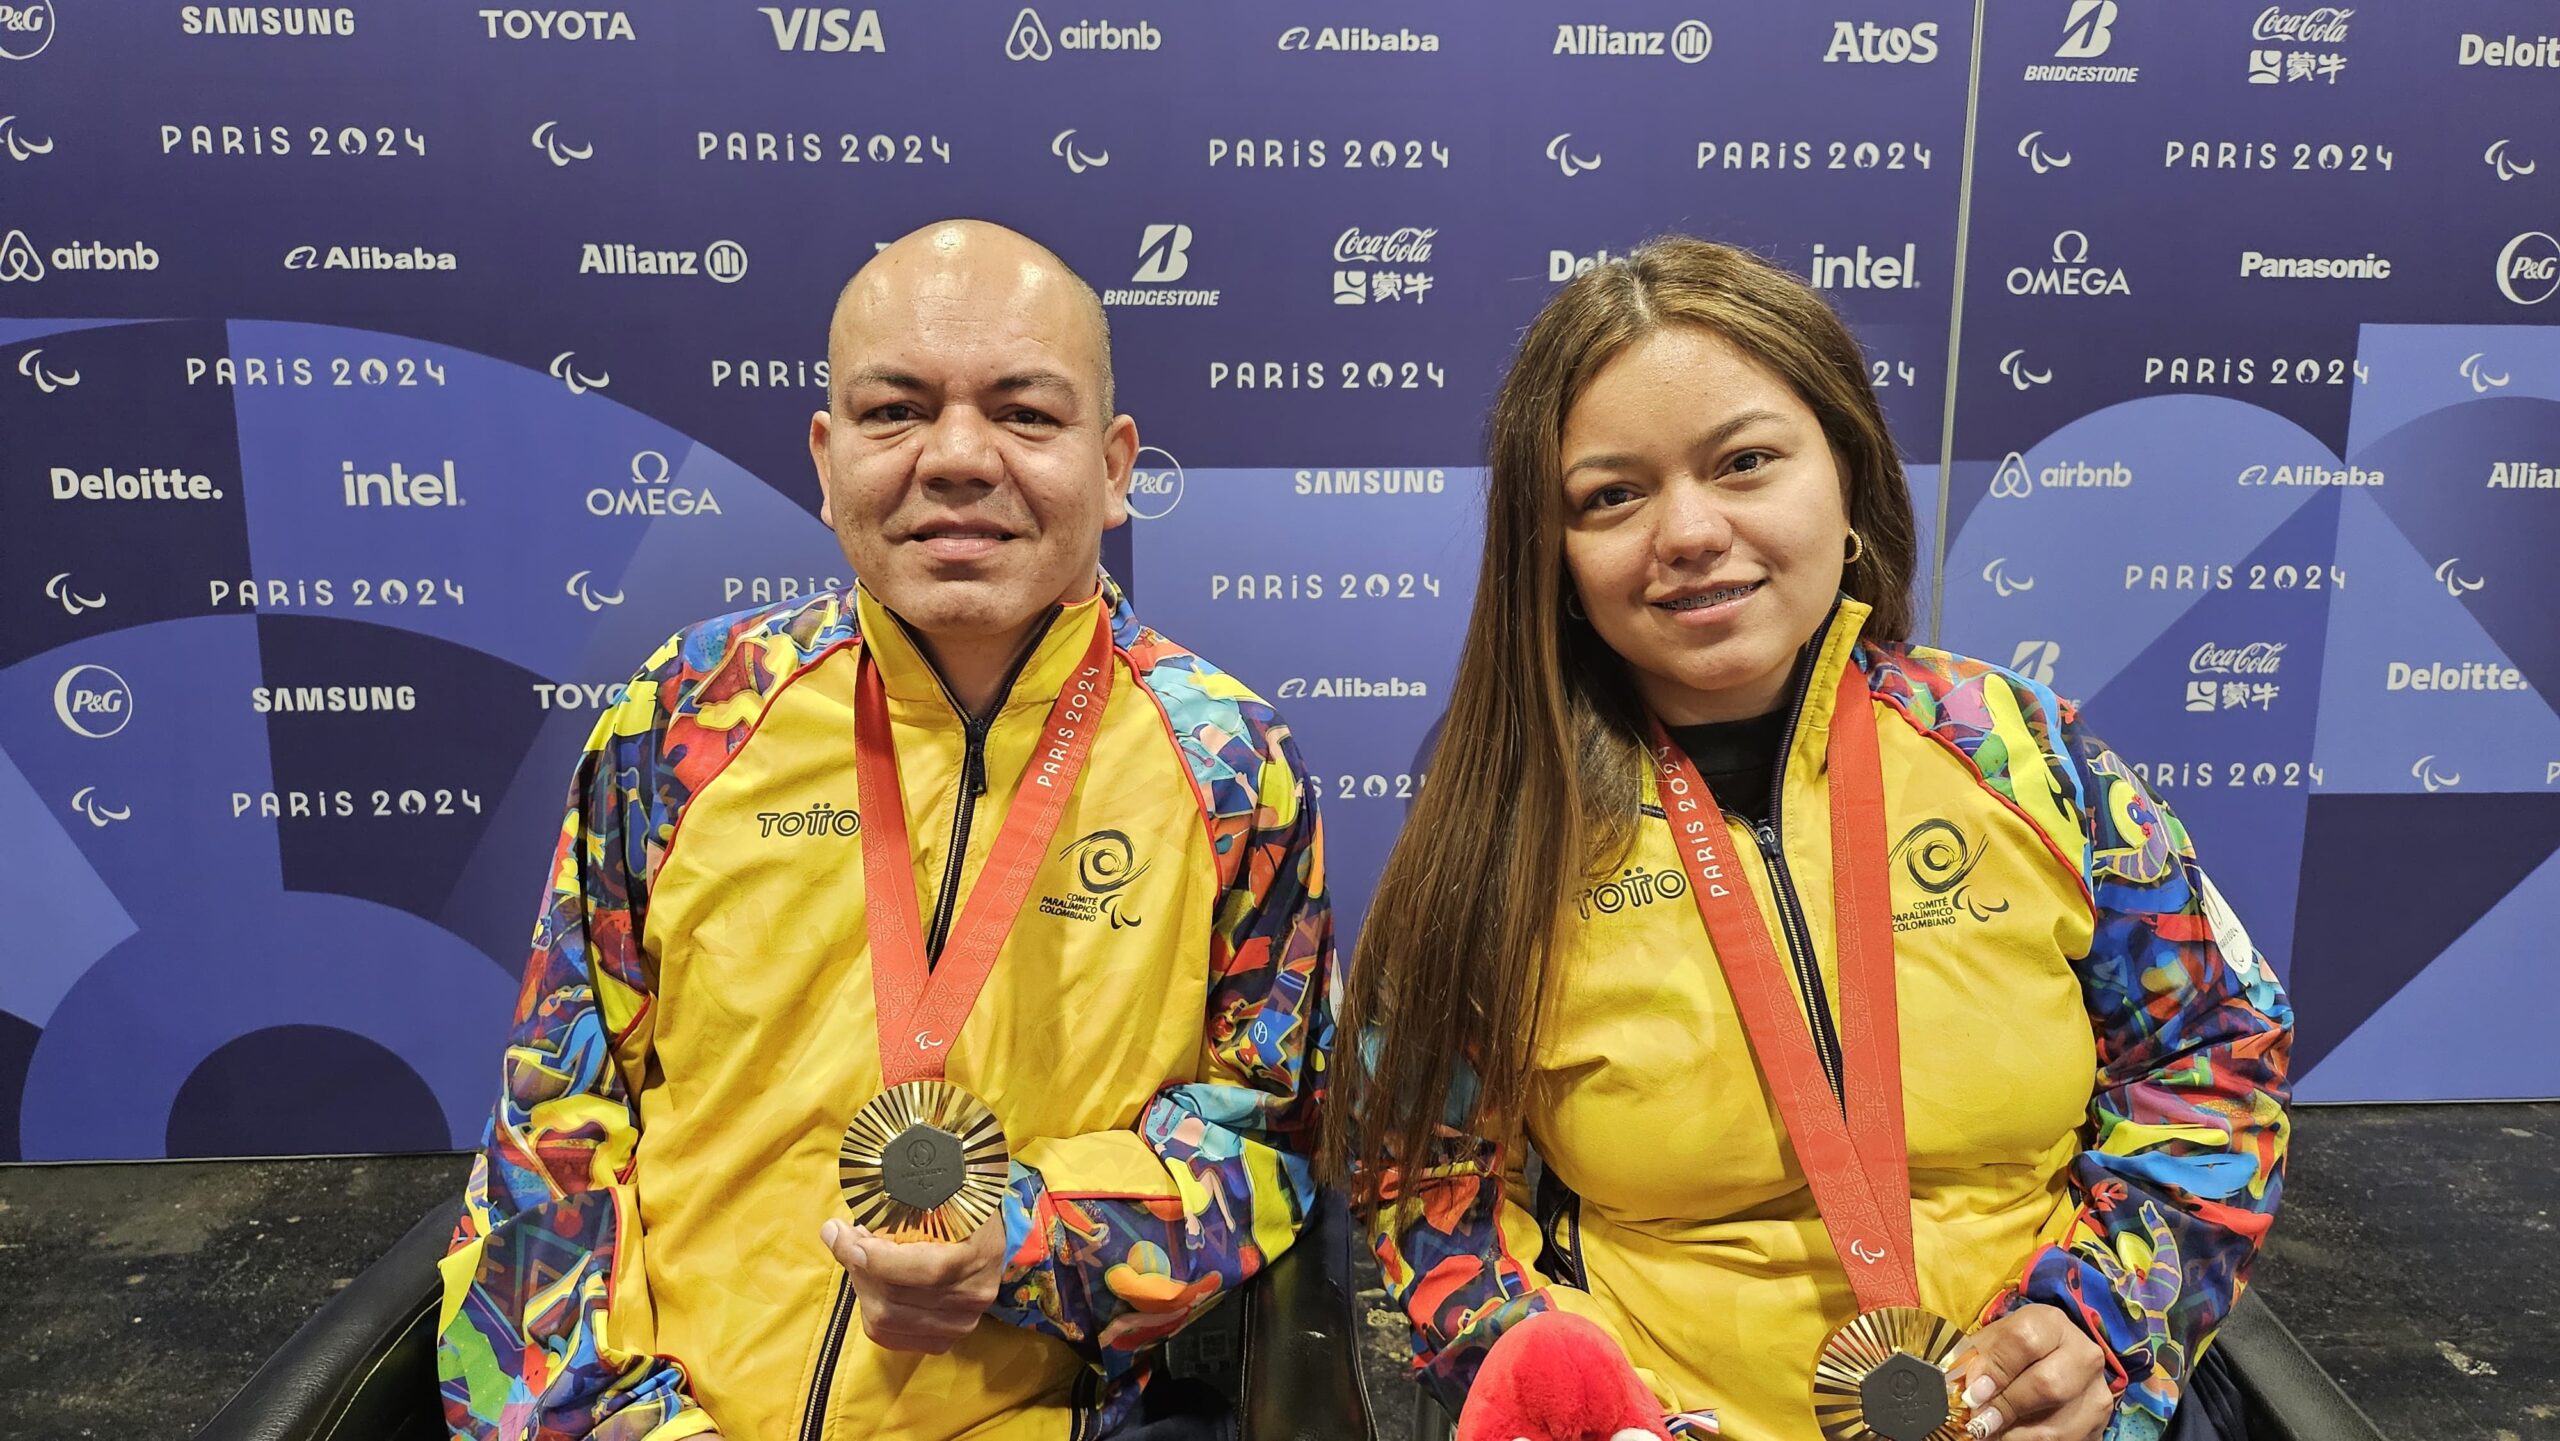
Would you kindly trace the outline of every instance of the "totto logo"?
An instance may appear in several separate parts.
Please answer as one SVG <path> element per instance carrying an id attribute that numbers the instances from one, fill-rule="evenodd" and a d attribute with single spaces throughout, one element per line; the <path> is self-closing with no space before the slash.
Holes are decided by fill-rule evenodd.
<path id="1" fill-rule="evenodd" d="M 2489 374 L 2482 365 L 2485 352 L 2474 352 L 2463 360 L 2458 367 L 2458 375 L 2467 382 L 2475 394 L 2484 394 L 2495 388 L 2503 388 L 2509 384 L 2511 378 L 2507 373 Z"/>
<path id="2" fill-rule="evenodd" d="M 45 277 L 45 270 L 42 258 L 22 230 L 13 229 L 4 237 L 0 237 L 0 282 L 28 281 L 39 282 Z"/>
<path id="3" fill-rule="evenodd" d="M 15 60 L 31 59 L 43 52 L 53 40 L 57 27 L 54 7 L 50 0 L 33 0 L 23 4 L 0 3 L 0 59 Z"/>
<path id="4" fill-rule="evenodd" d="M 41 362 L 42 347 L 34 347 L 23 354 L 16 368 L 18 373 L 32 381 L 40 393 L 50 394 L 62 388 L 76 386 L 82 382 L 78 371 L 55 372 Z"/>
<path id="5" fill-rule="evenodd" d="M 96 795 L 96 786 L 84 786 L 71 797 L 70 806 L 72 812 L 85 818 L 96 828 L 103 828 L 113 823 L 129 819 L 131 814 L 129 807 L 111 806 L 100 801 Z"/>
<path id="6" fill-rule="evenodd" d="M 1053 140 L 1050 149 L 1052 154 L 1064 160 L 1072 174 L 1081 174 L 1089 169 L 1105 167 L 1110 163 L 1109 151 L 1086 152 L 1074 144 L 1076 129 L 1070 128 L 1060 132 Z"/>
<path id="7" fill-rule="evenodd" d="M 2496 269 L 2496 281 L 2501 294 L 2517 305 L 2534 305 L 2548 299 L 2560 286 L 2560 242 L 2547 232 L 2533 231 L 2515 236 L 2499 253 Z"/>
<path id="8" fill-rule="evenodd" d="M 2012 350 L 2003 356 L 1998 367 L 2000 373 L 2009 379 L 2016 390 L 2023 391 L 2051 382 L 2053 376 L 2050 370 L 2035 370 L 2024 359 L 2024 349 Z"/>
<path id="9" fill-rule="evenodd" d="M 57 716 L 65 726 L 79 736 L 95 739 L 112 738 L 129 724 L 134 709 L 131 689 L 120 675 L 103 665 L 78 664 L 63 672 L 52 692 Z"/>
<path id="10" fill-rule="evenodd" d="M 1982 578 L 1993 587 L 1998 597 L 2005 598 L 2033 590 L 2036 584 L 2034 576 L 2010 574 L 2007 557 L 1995 557 L 1982 569 Z"/>
<path id="11" fill-rule="evenodd" d="M 2056 59 L 2088 60 L 2107 54 L 2112 42 L 2111 26 L 2118 17 L 2118 7 L 2114 0 L 2073 0 L 2064 23 L 2064 37 L 2054 53 Z"/>
<path id="12" fill-rule="evenodd" d="M 0 116 L 0 151 L 4 151 L 13 161 L 23 162 L 35 156 L 52 153 L 54 142 L 50 137 L 38 141 L 26 139 L 20 134 L 15 115 Z"/>
<path id="13" fill-rule="evenodd" d="M 1185 485 L 1184 472 L 1176 459 L 1161 448 L 1147 445 L 1139 450 L 1132 472 L 1127 504 L 1131 515 L 1142 520 L 1161 519 L 1177 507 L 1183 496 Z M 1161 466 L 1150 466 L 1145 461 L 1150 453 L 1160 458 Z"/>
<path id="14" fill-rule="evenodd" d="M 1571 132 L 1563 132 L 1551 139 L 1545 149 L 1545 156 L 1558 164 L 1563 174 L 1568 178 L 1599 168 L 1604 158 L 1596 152 L 1586 158 L 1570 149 Z"/>
<path id="15" fill-rule="evenodd" d="M 2483 156 L 2483 161 L 2493 169 L 2499 181 L 2507 182 L 2535 173 L 2538 162 L 2513 160 L 2508 154 L 2511 139 L 2501 138 L 2490 145 Z"/>
<path id="16" fill-rule="evenodd" d="M 107 602 L 104 596 L 81 596 L 71 584 L 69 571 L 54 576 L 46 583 L 44 594 L 62 606 L 66 613 L 75 617 L 89 610 L 103 608 Z"/>
<path id="17" fill-rule="evenodd" d="M 2066 168 L 2073 162 L 2070 152 L 2064 151 L 2057 155 L 2042 146 L 2043 129 L 2027 132 L 2019 143 L 2017 151 L 2020 157 L 2027 160 L 2034 173 L 2041 175 L 2057 169 Z"/>
<path id="18" fill-rule="evenodd" d="M 597 590 L 590 581 L 591 570 L 581 570 L 569 576 L 564 590 L 566 594 L 578 600 L 587 612 L 596 613 L 607 606 L 617 606 L 623 603 L 624 595 L 620 591 L 604 592 Z"/>
<path id="19" fill-rule="evenodd" d="M 532 146 L 543 151 L 555 167 L 564 167 L 575 162 L 593 158 L 593 144 L 577 145 L 563 142 L 557 137 L 557 121 L 544 121 L 535 128 L 531 137 Z"/>
<path id="20" fill-rule="evenodd" d="M 720 283 L 734 283 L 743 277 L 748 267 L 748 257 L 744 247 L 737 242 L 723 239 L 713 242 L 705 248 L 703 263 L 705 272 Z"/>
<path id="21" fill-rule="evenodd" d="M 574 364 L 575 351 L 563 351 L 553 358 L 547 372 L 565 384 L 572 395 L 583 395 L 589 392 L 607 388 L 611 382 L 609 374 L 600 372 L 591 377 L 581 372 Z"/>
<path id="22" fill-rule="evenodd" d="M 2459 600 L 2463 595 L 2484 589 L 2485 579 L 2464 577 L 2459 570 L 2459 557 L 2451 557 L 2436 567 L 2433 573 L 2436 580 L 2445 586 L 2449 595 Z"/>
<path id="23" fill-rule="evenodd" d="M 2059 658 L 2059 643 L 2048 640 L 2028 640 L 2018 643 L 2008 668 L 2031 682 L 2049 686 L 2054 683 L 2056 664 Z"/>
<path id="24" fill-rule="evenodd" d="M 1189 270 L 1187 250 L 1194 236 L 1190 226 L 1178 224 L 1149 224 L 1144 227 L 1140 248 L 1140 262 L 1132 278 L 1132 283 L 1169 283 L 1180 280 Z"/>
<path id="25" fill-rule="evenodd" d="M 2432 753 L 2419 757 L 2410 770 L 2412 777 L 2420 782 L 2428 793 L 2433 793 L 2441 789 L 2456 787 L 2461 783 L 2460 773 L 2446 774 L 2437 771 L 2433 765 L 2436 756 Z"/>

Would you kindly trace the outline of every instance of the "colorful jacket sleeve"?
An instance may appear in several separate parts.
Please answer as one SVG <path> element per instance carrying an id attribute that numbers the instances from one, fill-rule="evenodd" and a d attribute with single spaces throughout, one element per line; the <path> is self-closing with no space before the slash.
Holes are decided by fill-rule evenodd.
<path id="1" fill-rule="evenodd" d="M 652 675 L 675 669 L 672 644 L 598 723 L 581 756 L 503 1065 L 504 1086 L 467 1184 L 466 1209 L 441 1270 L 445 1287 L 437 1347 L 442 1399 L 453 1434 L 492 1441 L 671 1441 L 712 1428 L 691 1397 L 679 1364 L 618 1346 L 610 1323 L 647 1314 L 634 1185 L 636 1079 L 648 1050 L 653 1000 L 639 945 L 650 860 L 661 839 L 652 818 L 659 741 Z"/>
<path id="2" fill-rule="evenodd" d="M 1332 1038 L 1332 939 L 1314 787 L 1284 726 L 1243 688 L 1201 665 L 1198 682 L 1176 687 L 1167 711 L 1201 788 L 1222 882 L 1209 944 L 1207 1006 L 1197 1079 L 1161 1089 L 1131 1129 L 1027 1142 L 1018 1148 L 1005 1208 L 1008 1254 L 994 1316 L 1071 1344 L 1112 1381 L 1128 1374 L 1141 1354 L 1288 1249 L 1313 1205 L 1312 1155 Z M 1185 715 L 1178 704 L 1184 695 L 1202 702 Z"/>
<path id="3" fill-rule="evenodd" d="M 1562 1310 L 1589 1319 L 1614 1338 L 1625 1336 L 1628 1320 L 1613 1305 L 1579 1288 L 1550 1280 L 1538 1267 L 1547 1242 L 1525 1205 L 1525 1147 L 1467 1135 L 1442 1127 L 1437 1162 L 1409 1187 L 1391 1170 L 1382 1177 L 1380 1206 L 1370 1220 L 1372 1245 L 1381 1263 L 1384 1289 L 1411 1325 L 1416 1379 L 1454 1416 L 1492 1347 L 1505 1331 L 1543 1310 Z M 1674 1437 L 1713 1435 L 1713 1412 L 1665 1414 L 1664 1422 Z M 1652 1373 L 1640 1366 L 1635 1373 L 1659 1399 L 1666 1390 Z M 1452 1090 L 1462 1095 L 1473 1092 L 1471 1074 Z"/>
<path id="4" fill-rule="evenodd" d="M 2233 1305 L 2278 1204 L 2288 1132 L 2290 1005 L 2278 980 L 2198 864 L 2182 825 L 2119 757 L 2084 730 L 2065 703 L 2059 740 L 2078 773 L 2086 831 L 2085 871 L 2096 915 L 2092 948 L 2079 969 L 2101 1066 L 2089 1111 L 2089 1142 L 2068 1173 L 2079 1208 L 2061 1239 L 2031 1257 L 2018 1284 L 1991 1303 L 1985 1321 L 2031 1301 L 2054 1305 L 2074 1316 L 2105 1349 L 2120 1398 L 2109 1441 L 2153 1441 L 2164 1434 L 2190 1368 Z"/>

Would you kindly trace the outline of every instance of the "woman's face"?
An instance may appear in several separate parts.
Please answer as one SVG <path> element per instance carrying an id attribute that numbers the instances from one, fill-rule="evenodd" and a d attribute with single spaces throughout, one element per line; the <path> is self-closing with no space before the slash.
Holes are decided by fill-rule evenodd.
<path id="1" fill-rule="evenodd" d="M 1714 332 L 1694 325 L 1671 325 L 1630 346 L 1599 370 L 1566 417 L 1561 447 L 1566 515 L 1564 553 L 1570 584 L 1594 630 L 1628 665 L 1644 701 L 1669 725 L 1694 724 L 1762 715 L 1782 704 L 1796 654 L 1828 613 L 1842 580 L 1848 526 L 1840 467 L 1813 412 L 1785 381 Z"/>

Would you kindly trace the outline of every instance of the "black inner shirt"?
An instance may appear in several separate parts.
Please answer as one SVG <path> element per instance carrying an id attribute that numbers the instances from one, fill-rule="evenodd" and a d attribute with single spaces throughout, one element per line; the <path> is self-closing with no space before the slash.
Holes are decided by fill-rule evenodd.
<path id="1" fill-rule="evenodd" d="M 1758 717 L 1735 721 L 1668 727 L 1669 734 L 1700 772 L 1719 808 L 1728 815 L 1757 825 L 1767 825 L 1786 713 L 1783 707 Z"/>

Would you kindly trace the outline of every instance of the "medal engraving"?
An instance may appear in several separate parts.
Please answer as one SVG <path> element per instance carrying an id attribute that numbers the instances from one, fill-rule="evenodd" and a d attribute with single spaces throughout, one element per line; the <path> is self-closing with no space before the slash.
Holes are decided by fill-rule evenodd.
<path id="1" fill-rule="evenodd" d="M 1918 1308 L 1890 1307 L 1864 1312 L 1830 1334 L 1817 1357 L 1812 1384 L 1814 1416 L 1826 1441 L 1968 1441 L 1958 1417 L 1963 1409 L 1948 1367 L 1965 1342 L 1966 1332 L 1953 1322 Z"/>
<path id="2" fill-rule="evenodd" d="M 1009 1174 L 1009 1150 L 1001 1126 L 983 1101 L 944 1081 L 913 1081 L 889 1089 L 865 1104 L 848 1125 L 839 1149 L 839 1190 L 855 1222 L 892 1238 L 954 1242 L 965 1239 L 1000 1211 Z"/>

